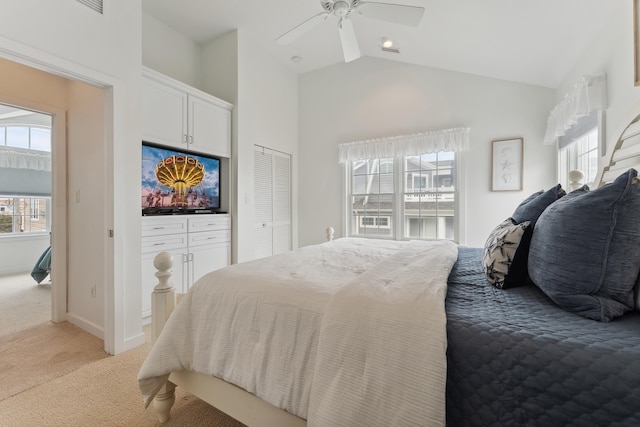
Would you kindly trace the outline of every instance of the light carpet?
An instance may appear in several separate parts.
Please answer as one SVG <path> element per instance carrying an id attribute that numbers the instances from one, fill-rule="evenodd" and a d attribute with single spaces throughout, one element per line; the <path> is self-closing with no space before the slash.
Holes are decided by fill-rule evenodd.
<path id="1" fill-rule="evenodd" d="M 34 326 L 50 321 L 51 317 L 51 283 L 47 278 L 40 285 L 27 273 L 0 276 L 0 337 Z"/>
<path id="2" fill-rule="evenodd" d="M 137 427 L 160 426 L 153 408 L 144 409 L 143 402 L 137 383 L 137 373 L 150 347 L 148 343 L 143 346 L 117 356 L 107 356 L 84 364 L 73 371 L 68 372 L 0 401 L 0 426 L 20 427 L 25 426 L 61 427 L 110 426 L 132 426 Z M 178 388 L 176 392 L 176 402 L 171 412 L 171 419 L 163 425 L 168 427 L 191 426 L 241 427 L 243 425 L 202 401 Z M 68 348 L 75 348 L 75 338 L 66 340 Z M 80 356 L 74 351 L 68 353 L 69 360 Z"/>

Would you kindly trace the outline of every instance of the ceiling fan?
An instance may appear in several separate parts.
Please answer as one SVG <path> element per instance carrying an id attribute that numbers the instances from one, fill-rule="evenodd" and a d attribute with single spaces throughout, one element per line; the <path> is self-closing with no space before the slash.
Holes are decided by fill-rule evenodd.
<path id="1" fill-rule="evenodd" d="M 325 21 L 332 15 L 338 17 L 338 26 L 345 62 L 353 61 L 361 56 L 351 18 L 355 15 L 361 15 L 367 17 L 409 26 L 417 26 L 422 18 L 425 9 L 423 7 L 356 0 L 321 0 L 320 2 L 324 11 L 308 19 L 282 35 L 275 40 L 280 44 L 287 45 L 317 25 Z"/>

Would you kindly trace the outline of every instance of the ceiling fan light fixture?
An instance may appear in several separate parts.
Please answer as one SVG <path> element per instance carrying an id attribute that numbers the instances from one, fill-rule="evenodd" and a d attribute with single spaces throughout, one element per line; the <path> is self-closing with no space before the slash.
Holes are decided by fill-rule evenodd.
<path id="1" fill-rule="evenodd" d="M 289 44 L 302 35 L 329 18 L 330 15 L 338 18 L 338 29 L 345 62 L 353 61 L 361 56 L 353 25 L 350 18 L 354 16 L 362 16 L 407 26 L 417 26 L 422 18 L 424 11 L 424 7 L 398 4 L 385 3 L 363 0 L 319 0 L 324 11 L 302 22 L 276 39 L 277 43 L 284 45 Z M 394 45 L 388 47 L 382 46 L 383 50 L 396 53 L 400 51 Z"/>

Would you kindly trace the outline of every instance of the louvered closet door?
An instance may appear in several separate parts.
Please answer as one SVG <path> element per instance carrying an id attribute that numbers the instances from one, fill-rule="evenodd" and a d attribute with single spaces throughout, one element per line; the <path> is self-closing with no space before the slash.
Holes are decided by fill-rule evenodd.
<path id="1" fill-rule="evenodd" d="M 291 186 L 291 158 L 289 154 L 279 152 L 255 145 L 254 152 L 255 227 L 254 234 L 254 258 L 259 258 L 285 252 L 291 249 L 291 227 L 290 214 L 291 206 L 290 202 Z"/>

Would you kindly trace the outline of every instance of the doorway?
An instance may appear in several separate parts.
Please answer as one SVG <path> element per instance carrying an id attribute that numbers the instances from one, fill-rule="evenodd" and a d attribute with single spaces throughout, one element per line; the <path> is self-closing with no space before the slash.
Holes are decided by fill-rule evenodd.
<path id="1" fill-rule="evenodd" d="M 0 252 L 4 254 L 0 262 L 0 282 L 2 286 L 0 303 L 2 307 L 4 332 L 18 331 L 52 319 L 52 297 L 50 236 L 52 211 L 52 163 L 51 159 L 52 145 L 52 115 L 0 103 Z"/>
<path id="2" fill-rule="evenodd" d="M 51 175 L 51 224 L 52 322 L 67 321 L 105 340 L 105 351 L 113 352 L 113 342 L 108 340 L 112 334 L 110 313 L 105 307 L 112 307 L 112 301 L 108 301 L 112 285 L 112 254 L 113 244 L 104 231 L 109 225 L 112 202 L 109 180 L 112 158 L 109 152 L 112 145 L 107 125 L 113 119 L 107 109 L 111 107 L 110 89 L 67 78 L 0 57 L 0 103 L 49 114 L 52 118 L 52 140 L 51 157 L 54 171 Z"/>

